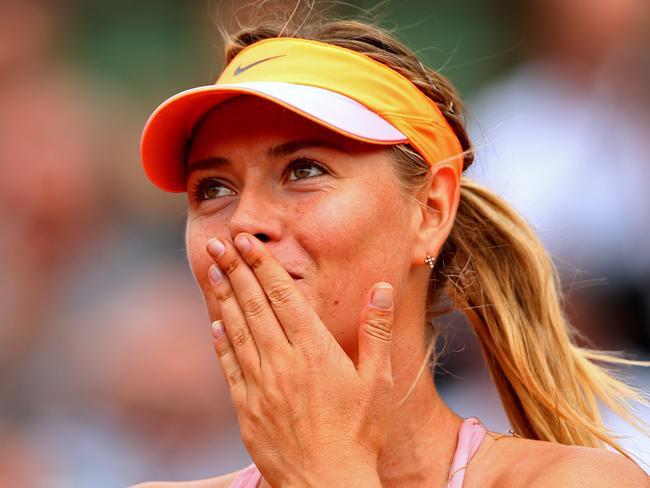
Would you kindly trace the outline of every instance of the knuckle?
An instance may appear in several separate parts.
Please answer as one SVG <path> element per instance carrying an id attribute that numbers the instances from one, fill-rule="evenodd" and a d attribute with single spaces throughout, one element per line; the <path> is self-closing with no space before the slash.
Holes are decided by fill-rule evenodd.
<path id="1" fill-rule="evenodd" d="M 246 316 L 251 318 L 255 318 L 262 315 L 269 309 L 269 305 L 267 301 L 263 296 L 257 295 L 253 295 L 244 300 L 242 307 L 244 312 Z"/>
<path id="2" fill-rule="evenodd" d="M 279 407 L 286 404 L 287 398 L 281 391 L 279 388 L 269 388 L 265 396 L 263 406 L 268 411 L 275 411 Z"/>
<path id="3" fill-rule="evenodd" d="M 240 265 L 241 264 L 239 259 L 235 257 L 231 257 L 226 260 L 222 267 L 222 268 L 228 275 L 232 275 L 237 269 Z"/>
<path id="4" fill-rule="evenodd" d="M 226 302 L 233 297 L 233 293 L 232 288 L 221 283 L 213 288 L 212 291 L 216 299 L 220 301 L 221 303 Z"/>
<path id="5" fill-rule="evenodd" d="M 377 339 L 389 342 L 392 336 L 392 328 L 390 322 L 390 317 L 388 316 L 377 315 L 372 317 L 367 321 L 365 329 L 365 333 Z"/>
<path id="6" fill-rule="evenodd" d="M 272 304 L 277 305 L 285 305 L 291 302 L 293 291 L 287 284 L 278 280 L 272 283 L 268 286 L 267 295 Z"/>
<path id="7" fill-rule="evenodd" d="M 239 367 L 230 367 L 226 373 L 227 383 L 232 387 L 237 385 L 244 381 L 243 373 Z"/>
<path id="8" fill-rule="evenodd" d="M 245 327 L 241 327 L 232 331 L 230 338 L 231 344 L 232 342 L 233 347 L 240 348 L 247 344 L 251 337 L 250 333 Z"/>
<path id="9" fill-rule="evenodd" d="M 257 254 L 253 256 L 252 256 L 249 261 L 249 266 L 254 270 L 258 269 L 263 266 L 266 261 L 266 256 L 265 256 L 261 254 Z"/>
<path id="10" fill-rule="evenodd" d="M 220 340 L 215 342 L 215 346 L 214 347 L 217 354 L 220 359 L 223 360 L 227 359 L 228 355 L 233 353 L 228 344 L 226 343 L 229 342 L 224 340 Z"/>
<path id="11" fill-rule="evenodd" d="M 228 288 L 221 287 L 214 289 L 214 294 L 218 301 L 222 303 L 223 303 L 229 300 L 233 297 L 233 293 L 232 289 Z"/>
<path id="12" fill-rule="evenodd" d="M 307 340 L 300 344 L 300 350 L 303 357 L 309 364 L 315 364 L 320 362 L 324 355 L 323 351 L 320 344 L 318 344 L 311 340 Z"/>
<path id="13" fill-rule="evenodd" d="M 391 310 L 375 309 L 374 309 L 372 313 L 372 318 L 375 319 L 383 320 L 388 324 L 392 321 L 393 313 Z"/>

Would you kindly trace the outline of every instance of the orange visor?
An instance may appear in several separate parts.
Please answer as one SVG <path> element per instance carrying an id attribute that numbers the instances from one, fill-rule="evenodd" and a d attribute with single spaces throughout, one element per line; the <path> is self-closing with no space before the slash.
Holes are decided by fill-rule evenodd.
<path id="1" fill-rule="evenodd" d="M 431 165 L 444 163 L 452 166 L 461 174 L 464 156 L 460 143 L 437 106 L 404 76 L 367 56 L 345 48 L 315 41 L 292 38 L 271 38 L 256 43 L 242 50 L 225 69 L 215 84 L 186 90 L 166 100 L 152 114 L 146 124 L 141 138 L 141 156 L 145 171 L 150 180 L 161 189 L 172 192 L 185 192 L 185 163 L 188 145 L 197 124 L 215 106 L 232 97 L 245 94 L 264 98 L 343 135 L 363 142 L 390 145 L 408 143 Z"/>

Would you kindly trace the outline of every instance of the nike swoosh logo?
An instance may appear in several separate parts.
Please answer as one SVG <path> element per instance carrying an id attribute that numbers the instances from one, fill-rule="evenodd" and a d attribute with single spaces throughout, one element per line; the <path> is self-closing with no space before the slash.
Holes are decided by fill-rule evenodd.
<path id="1" fill-rule="evenodd" d="M 276 55 L 278 56 L 274 56 L 262 59 L 249 64 L 245 66 L 241 66 L 241 65 L 237 67 L 234 73 L 234 76 L 237 76 L 251 68 L 261 63 L 274 59 L 285 56 L 286 55 Z"/>

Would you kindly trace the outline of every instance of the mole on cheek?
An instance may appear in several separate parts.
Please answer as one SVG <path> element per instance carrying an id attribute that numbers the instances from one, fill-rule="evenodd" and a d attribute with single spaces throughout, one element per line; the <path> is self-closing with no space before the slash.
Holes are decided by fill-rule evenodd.
<path id="1" fill-rule="evenodd" d="M 339 300 L 334 300 L 334 304 L 335 306 L 339 304 Z"/>

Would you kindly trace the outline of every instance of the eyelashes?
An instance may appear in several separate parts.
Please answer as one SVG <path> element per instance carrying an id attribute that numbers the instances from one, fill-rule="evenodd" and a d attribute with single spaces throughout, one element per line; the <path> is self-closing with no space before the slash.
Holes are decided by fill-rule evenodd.
<path id="1" fill-rule="evenodd" d="M 222 181 L 217 178 L 211 177 L 205 177 L 200 179 L 192 185 L 192 196 L 194 200 L 201 201 L 228 196 L 227 194 L 220 194 L 222 189 L 234 195 L 234 192 L 227 187 Z M 215 194 L 215 188 L 217 194 Z"/>
<path id="2" fill-rule="evenodd" d="M 309 174 L 302 173 L 303 178 L 288 178 L 289 181 L 296 181 L 296 180 L 313 178 L 325 174 L 326 170 L 319 164 L 312 160 L 303 158 L 296 158 L 295 160 L 291 160 L 285 171 L 289 176 L 297 170 L 314 169 L 316 170 L 317 174 L 313 174 L 313 172 L 309 170 Z"/>
<path id="3" fill-rule="evenodd" d="M 237 193 L 228 186 L 226 181 L 216 177 L 202 177 L 192 184 L 191 193 L 193 199 L 198 202 L 229 196 L 233 196 Z M 297 157 L 289 161 L 282 177 L 288 181 L 298 181 L 307 180 L 328 174 L 328 170 L 322 165 L 310 159 L 302 157 Z"/>

